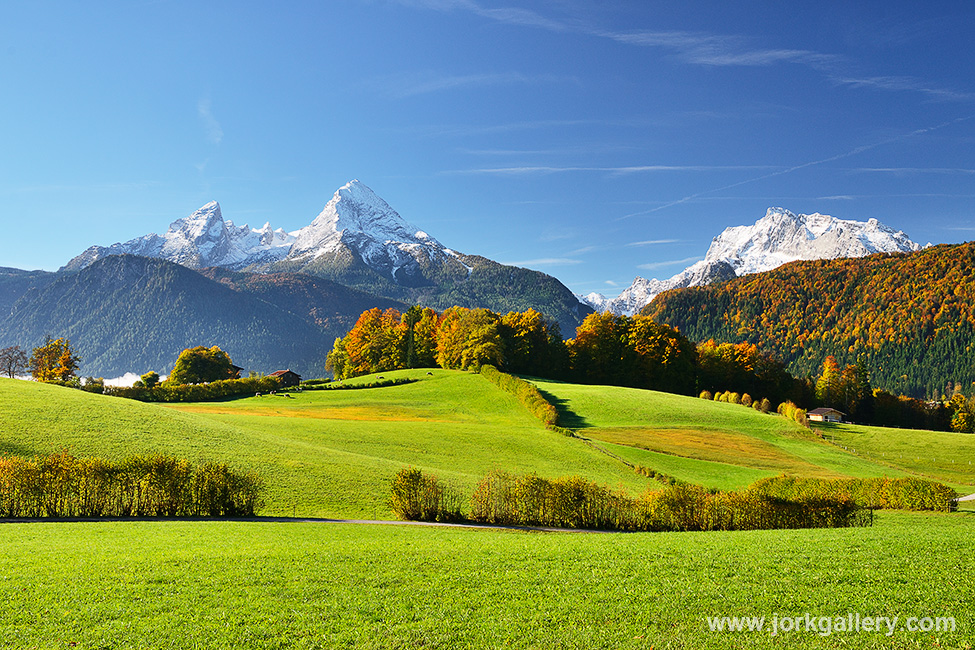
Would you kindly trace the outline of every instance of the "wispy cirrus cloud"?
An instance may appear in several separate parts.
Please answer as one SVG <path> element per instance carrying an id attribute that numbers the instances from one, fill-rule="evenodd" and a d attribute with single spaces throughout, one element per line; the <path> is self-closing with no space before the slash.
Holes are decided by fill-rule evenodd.
<path id="1" fill-rule="evenodd" d="M 738 35 L 676 30 L 640 30 L 626 31 L 602 29 L 584 21 L 555 19 L 534 11 L 517 7 L 488 8 L 473 0 L 395 0 L 403 5 L 442 12 L 463 11 L 502 23 L 542 29 L 554 32 L 568 32 L 587 35 L 637 47 L 652 48 L 667 52 L 675 58 L 688 64 L 715 67 L 765 67 L 780 64 L 802 65 L 817 71 L 837 84 L 878 90 L 919 93 L 944 101 L 975 101 L 975 93 L 937 87 L 914 77 L 890 75 L 843 75 L 840 70 L 848 61 L 842 56 L 804 48 L 772 48 L 754 47 L 752 39 Z"/>
<path id="2" fill-rule="evenodd" d="M 622 43 L 666 50 L 688 63 L 710 66 L 767 66 L 779 63 L 797 63 L 817 67 L 825 66 L 837 62 L 840 57 L 803 49 L 767 49 L 750 47 L 747 39 L 739 36 L 717 35 L 697 32 L 675 31 L 635 31 L 631 32 L 593 31 L 592 34 Z"/>
<path id="3" fill-rule="evenodd" d="M 580 21 L 555 19 L 531 10 L 518 7 L 489 8 L 471 0 L 398 0 L 401 5 L 444 12 L 464 11 L 505 24 L 539 28 L 555 32 L 569 32 L 585 34 L 635 46 L 656 48 L 668 51 L 687 63 L 711 66 L 766 66 L 778 63 L 796 63 L 814 66 L 824 66 L 838 61 L 840 57 L 804 49 L 754 48 L 749 45 L 749 39 L 740 36 L 681 31 L 617 31 L 600 29 Z"/>
<path id="4" fill-rule="evenodd" d="M 444 174 L 501 175 L 540 175 L 582 172 L 592 172 L 618 174 L 627 174 L 665 172 L 705 172 L 737 170 L 760 170 L 775 169 L 775 167 L 764 165 L 756 165 L 752 166 L 744 165 L 721 166 L 705 165 L 644 165 L 638 166 L 603 167 L 593 166 L 522 166 L 483 168 L 476 168 L 464 170 L 448 170 L 439 173 Z"/>
<path id="5" fill-rule="evenodd" d="M 517 7 L 487 8 L 471 0 L 398 0 L 399 4 L 407 6 L 444 12 L 459 10 L 469 12 L 475 15 L 507 24 L 546 29 L 552 31 L 566 31 L 571 28 L 565 22 L 546 17 L 534 11 Z"/>
<path id="6" fill-rule="evenodd" d="M 975 93 L 960 91 L 932 86 L 916 78 L 904 76 L 843 77 L 831 76 L 832 81 L 838 85 L 844 85 L 856 88 L 868 88 L 892 91 L 909 91 L 923 94 L 935 99 L 946 101 L 970 101 L 975 99 Z"/>
<path id="7" fill-rule="evenodd" d="M 640 264 L 637 268 L 644 270 L 653 270 L 680 265 L 687 265 L 702 260 L 702 257 L 690 257 L 678 260 L 672 260 L 652 263 Z"/>
<path id="8" fill-rule="evenodd" d="M 649 240 L 632 242 L 625 244 L 628 247 L 637 247 L 657 245 L 664 244 L 676 243 L 681 240 L 675 239 L 658 239 L 656 240 Z"/>
<path id="9" fill-rule="evenodd" d="M 751 183 L 784 175 L 808 168 L 855 156 L 882 146 L 902 141 L 964 122 L 975 119 L 975 114 L 973 114 L 886 138 L 825 158 L 809 161 L 762 175 L 750 178 L 727 185 L 691 194 L 644 211 L 628 214 L 618 218 L 617 221 L 637 216 L 646 215 L 689 202 L 713 193 L 735 188 Z"/>
<path id="10" fill-rule="evenodd" d="M 891 167 L 887 168 L 867 167 L 849 169 L 849 171 L 859 173 L 881 173 L 905 175 L 922 174 L 948 174 L 975 175 L 975 169 L 969 168 L 930 168 L 908 167 Z"/>
<path id="11" fill-rule="evenodd" d="M 373 79 L 366 84 L 388 98 L 401 99 L 433 93 L 465 88 L 474 88 L 516 84 L 529 85 L 545 83 L 578 83 L 577 79 L 569 76 L 551 75 L 527 75 L 517 72 L 466 74 L 468 75 L 447 75 L 430 72 L 403 75 L 389 76 Z"/>
<path id="12" fill-rule="evenodd" d="M 213 144 L 220 144 L 224 134 L 220 124 L 214 117 L 211 110 L 211 102 L 209 98 L 202 98 L 197 103 L 197 111 L 206 132 L 207 140 Z"/>

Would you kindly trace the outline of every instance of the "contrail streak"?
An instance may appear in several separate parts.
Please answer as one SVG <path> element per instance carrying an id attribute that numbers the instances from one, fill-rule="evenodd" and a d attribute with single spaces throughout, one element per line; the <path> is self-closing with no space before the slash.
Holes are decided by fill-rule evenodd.
<path id="1" fill-rule="evenodd" d="M 791 173 L 802 169 L 835 161 L 853 156 L 875 148 L 907 139 L 975 118 L 975 114 L 944 122 L 934 126 L 918 129 L 908 133 L 888 138 L 871 144 L 858 147 L 852 150 L 823 159 L 808 162 L 720 187 L 698 192 L 656 207 L 651 209 L 618 217 L 616 221 L 654 213 L 695 199 L 712 193 L 731 189 L 751 183 Z"/>

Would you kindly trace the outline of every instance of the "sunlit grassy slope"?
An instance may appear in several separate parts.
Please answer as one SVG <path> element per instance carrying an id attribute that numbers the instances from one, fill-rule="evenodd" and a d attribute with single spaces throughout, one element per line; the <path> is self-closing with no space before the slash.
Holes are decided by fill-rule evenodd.
<path id="1" fill-rule="evenodd" d="M 4 524 L 0 541 L 0 575 L 4 576 L 4 598 L 0 599 L 0 646 L 12 648 L 401 648 L 721 648 L 972 648 L 974 620 L 970 577 L 975 568 L 971 547 L 975 514 L 882 513 L 869 528 L 637 534 L 547 534 L 510 531 L 304 523 L 208 522 L 129 522 Z M 762 632 L 710 632 L 707 616 L 846 617 L 850 612 L 866 616 L 953 616 L 956 632 L 839 633 L 828 637 L 806 630 L 774 636 L 769 628 Z"/>
<path id="2" fill-rule="evenodd" d="M 665 393 L 609 386 L 594 386 L 535 381 L 560 409 L 564 425 L 634 463 L 647 466 L 685 480 L 726 489 L 746 485 L 760 477 L 786 473 L 799 476 L 844 477 L 903 476 L 917 469 L 909 464 L 885 463 L 856 454 L 816 437 L 814 433 L 774 414 L 767 415 L 742 406 Z M 928 432 L 901 435 L 889 449 L 902 445 L 904 452 L 912 447 L 912 438 L 935 446 L 942 438 L 954 436 L 954 451 L 961 455 L 969 440 L 960 441 L 957 435 Z M 885 436 L 894 434 L 897 430 L 858 427 L 847 430 L 845 435 L 869 437 L 879 458 L 885 446 Z M 956 484 L 971 479 L 971 473 L 931 471 L 928 476 Z"/>
<path id="3" fill-rule="evenodd" d="M 438 370 L 385 372 L 386 378 L 407 377 L 418 380 L 407 385 L 344 391 L 307 391 L 299 394 L 244 398 L 222 402 L 170 405 L 146 404 L 29 382 L 0 380 L 0 452 L 24 455 L 46 454 L 64 449 L 76 454 L 118 458 L 136 454 L 163 453 L 200 461 L 213 460 L 260 472 L 267 485 L 267 514 L 391 518 L 388 502 L 390 477 L 405 465 L 436 474 L 468 495 L 481 476 L 495 469 L 549 476 L 578 475 L 635 493 L 661 485 L 634 472 L 627 464 L 644 466 L 689 482 L 722 489 L 736 489 L 763 477 L 786 473 L 803 476 L 841 477 L 900 476 L 913 472 L 948 482 L 966 494 L 963 484 L 975 482 L 968 462 L 975 457 L 975 436 L 843 426 L 820 430 L 836 441 L 832 445 L 781 417 L 733 405 L 635 389 L 537 382 L 562 410 L 564 422 L 592 444 L 545 430 L 515 399 L 478 375 Z"/>
<path id="4" fill-rule="evenodd" d="M 946 432 L 886 428 L 844 424 L 814 425 L 824 438 L 867 459 L 922 475 L 972 487 L 967 492 L 975 492 L 975 435 Z"/>
<path id="5" fill-rule="evenodd" d="M 94 395 L 71 389 L 10 380 L 0 381 L 0 451 L 30 456 L 65 449 L 79 455 L 101 455 L 115 458 L 134 454 L 167 453 L 195 460 L 215 460 L 258 471 L 266 480 L 268 505 L 263 514 L 297 514 L 327 516 L 391 517 L 387 501 L 391 476 L 403 466 L 414 466 L 436 474 L 469 495 L 478 479 L 494 469 L 553 476 L 576 474 L 638 494 L 653 482 L 610 457 L 574 439 L 547 430 L 514 399 L 477 374 L 427 370 L 386 373 L 386 377 L 415 377 L 416 383 L 392 387 L 342 391 L 308 391 L 289 397 L 278 395 L 211 403 L 163 406 Z"/>

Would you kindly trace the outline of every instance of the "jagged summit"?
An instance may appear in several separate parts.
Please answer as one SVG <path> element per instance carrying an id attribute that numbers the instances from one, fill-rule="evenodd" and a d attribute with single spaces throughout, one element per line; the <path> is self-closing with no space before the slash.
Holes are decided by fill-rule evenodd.
<path id="1" fill-rule="evenodd" d="M 357 180 L 353 180 L 337 190 L 320 214 L 307 226 L 297 231 L 295 240 L 288 257 L 295 260 L 320 256 L 336 249 L 342 241 L 357 243 L 366 242 L 374 246 L 399 245 L 409 245 L 432 246 L 439 249 L 444 248 L 439 242 L 403 219 L 396 211 L 364 184 Z"/>
<path id="2" fill-rule="evenodd" d="M 107 255 L 131 254 L 144 257 L 161 258 L 195 269 L 210 267 L 266 274 L 302 274 L 324 278 L 377 296 L 444 309 L 453 305 L 504 310 L 534 308 L 571 333 L 589 312 L 560 281 L 539 272 L 503 265 L 481 256 L 463 254 L 445 247 L 438 240 L 406 221 L 387 203 L 363 183 L 355 179 L 339 188 L 316 217 L 304 227 L 291 232 L 272 228 L 269 222 L 257 230 L 224 219 L 219 204 L 211 201 L 187 217 L 174 221 L 164 235 L 151 234 L 107 247 L 93 246 L 70 261 L 61 271 L 80 271 Z"/>
<path id="3" fill-rule="evenodd" d="M 794 214 L 787 210 L 773 207 L 768 209 L 764 217 L 751 226 L 729 227 L 713 240 L 704 261 L 723 260 L 731 264 L 737 275 L 766 271 L 791 261 L 865 256 L 876 252 L 913 251 L 920 250 L 921 246 L 910 240 L 905 233 L 891 229 L 872 218 L 865 222 L 845 220 L 822 214 Z"/>
<path id="4" fill-rule="evenodd" d="M 666 290 L 706 284 L 752 273 L 767 271 L 792 261 L 866 256 L 878 252 L 916 251 L 922 248 L 901 231 L 896 231 L 872 218 L 865 222 L 839 219 L 818 213 L 798 215 L 780 207 L 770 207 L 764 216 L 753 225 L 729 227 L 713 239 L 705 258 L 667 280 L 638 278 L 615 299 L 607 299 L 600 294 L 579 297 L 582 301 L 602 311 L 631 315 L 636 313 L 656 296 Z"/>
<path id="5" fill-rule="evenodd" d="M 63 267 L 61 271 L 78 271 L 106 256 L 128 254 L 164 259 L 192 268 L 219 266 L 238 269 L 259 263 L 269 263 L 285 257 L 295 237 L 281 229 L 273 230 L 268 223 L 261 229 L 251 229 L 247 224 L 237 227 L 232 221 L 223 219 L 220 205 L 212 200 L 187 217 L 172 222 L 164 235 L 152 233 L 123 243 L 116 243 L 109 247 L 93 246 L 71 260 Z"/>

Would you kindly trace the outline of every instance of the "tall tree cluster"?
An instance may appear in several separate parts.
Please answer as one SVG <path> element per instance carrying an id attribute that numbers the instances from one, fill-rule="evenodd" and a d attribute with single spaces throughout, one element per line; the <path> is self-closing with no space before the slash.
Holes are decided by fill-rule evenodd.
<path id="1" fill-rule="evenodd" d="M 511 312 L 502 316 L 487 309 L 449 308 L 440 314 L 429 308 L 412 307 L 405 314 L 394 309 L 380 310 L 376 308 L 364 312 L 347 335 L 336 341 L 325 366 L 339 379 L 375 372 L 414 367 L 440 367 L 452 369 L 470 369 L 489 363 L 510 372 L 548 376 L 564 376 L 567 365 L 567 353 L 557 324 L 550 324 L 537 311 Z"/>
<path id="2" fill-rule="evenodd" d="M 408 367 L 441 367 L 451 369 L 469 369 L 489 364 L 511 373 L 574 380 L 586 383 L 604 383 L 656 389 L 690 394 L 695 390 L 697 381 L 697 353 L 694 345 L 674 329 L 641 316 L 631 317 L 608 314 L 590 314 L 578 328 L 574 339 L 565 342 L 557 325 L 548 322 L 534 309 L 500 315 L 486 309 L 452 307 L 439 314 L 430 309 L 411 308 L 405 315 L 394 309 L 373 309 L 363 313 L 351 331 L 345 337 L 337 339 L 326 366 L 338 379 Z"/>
<path id="3" fill-rule="evenodd" d="M 646 316 L 621 316 L 607 312 L 590 314 L 577 329 L 575 338 L 567 342 L 573 378 L 583 383 L 610 384 L 656 389 L 679 393 L 690 394 L 696 389 L 697 351 L 693 343 L 669 326 L 659 324 Z"/>

